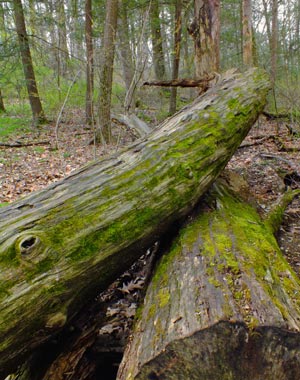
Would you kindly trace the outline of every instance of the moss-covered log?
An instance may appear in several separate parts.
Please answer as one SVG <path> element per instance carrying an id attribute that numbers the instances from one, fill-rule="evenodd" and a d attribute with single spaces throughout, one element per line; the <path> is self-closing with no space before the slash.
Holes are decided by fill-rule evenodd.
<path id="1" fill-rule="evenodd" d="M 212 190 L 200 215 L 182 231 L 168 254 L 162 257 L 147 292 L 143 307 L 140 311 L 133 337 L 126 350 L 117 379 L 122 380 L 176 379 L 203 380 L 249 380 L 258 379 L 271 380 L 275 379 L 291 380 L 300 378 L 300 281 L 281 253 L 269 224 L 262 221 L 254 208 L 231 193 L 220 181 Z"/>
<path id="2" fill-rule="evenodd" d="M 138 142 L 125 151 L 105 160 L 95 162 L 45 189 L 11 205 L 0 209 L 0 378 L 14 369 L 17 361 L 66 324 L 89 297 L 104 288 L 138 257 L 142 250 L 153 242 L 177 220 L 185 215 L 190 210 L 223 168 L 246 135 L 263 108 L 269 84 L 265 74 L 256 68 L 242 75 L 236 74 L 226 78 L 191 105 L 163 123 L 145 139 Z"/>

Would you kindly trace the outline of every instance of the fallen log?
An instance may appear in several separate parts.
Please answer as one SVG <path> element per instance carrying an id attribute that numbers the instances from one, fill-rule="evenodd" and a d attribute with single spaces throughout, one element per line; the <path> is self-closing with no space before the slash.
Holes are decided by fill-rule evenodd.
<path id="1" fill-rule="evenodd" d="M 206 204 L 199 216 L 183 230 L 167 255 L 163 256 L 155 271 L 153 278 L 150 284 L 131 339 L 127 347 L 116 380 L 182 379 L 197 380 L 223 379 L 250 380 L 256 379 L 273 380 L 290 380 L 300 378 L 300 301 L 299 297 L 300 281 L 281 253 L 273 234 L 278 225 L 273 223 L 274 215 L 282 216 L 282 209 L 300 190 L 294 191 L 283 197 L 277 209 L 271 212 L 271 216 L 264 221 L 259 217 L 255 209 L 232 193 L 223 183 L 219 182 L 205 199 Z"/>
<path id="2" fill-rule="evenodd" d="M 43 342 L 66 325 L 86 301 L 102 290 L 130 265 L 138 256 L 175 222 L 188 213 L 218 175 L 246 135 L 264 106 L 269 84 L 265 74 L 256 68 L 242 75 L 236 74 L 226 78 L 192 104 L 161 124 L 155 131 L 123 152 L 104 160 L 91 163 L 62 181 L 53 184 L 47 188 L 0 210 L 0 379 L 14 371 L 17 363 Z"/>

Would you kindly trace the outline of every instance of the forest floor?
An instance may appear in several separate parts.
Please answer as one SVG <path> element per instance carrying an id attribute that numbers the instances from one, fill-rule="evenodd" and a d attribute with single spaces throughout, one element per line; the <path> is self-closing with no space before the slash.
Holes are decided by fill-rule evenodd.
<path id="1" fill-rule="evenodd" d="M 116 153 L 125 146 L 134 141 L 136 137 L 122 125 L 114 125 L 114 143 L 106 146 L 96 146 L 90 143 L 93 138 L 93 131 L 87 128 L 80 122 L 81 118 L 77 114 L 78 120 L 74 118 L 72 123 L 60 124 L 57 135 L 54 124 L 45 126 L 39 131 L 19 132 L 0 139 L 0 206 L 13 201 L 63 178 L 73 171 L 96 158 L 100 158 L 112 153 Z M 226 167 L 240 174 L 248 182 L 250 195 L 254 198 L 261 215 L 265 214 L 276 202 L 289 187 L 300 188 L 300 134 L 293 136 L 289 133 L 287 122 L 267 119 L 261 116 Z M 75 347 L 89 346 L 94 344 L 95 350 L 106 347 L 109 353 L 117 343 L 117 352 L 123 349 L 126 337 L 129 333 L 134 314 L 142 294 L 141 290 L 151 270 L 153 256 L 151 249 L 94 301 L 88 310 L 76 322 L 77 327 L 83 325 L 88 327 L 88 337 L 85 333 L 76 338 L 76 344 L 72 343 Z M 300 277 L 300 198 L 293 201 L 286 210 L 283 222 L 277 237 L 281 250 Z M 65 352 L 58 360 L 76 361 L 78 352 L 67 346 Z M 114 369 L 119 362 L 121 354 L 117 353 L 110 359 Z M 58 362 L 54 362 L 53 366 L 59 368 Z M 95 314 L 99 321 L 95 323 Z"/>

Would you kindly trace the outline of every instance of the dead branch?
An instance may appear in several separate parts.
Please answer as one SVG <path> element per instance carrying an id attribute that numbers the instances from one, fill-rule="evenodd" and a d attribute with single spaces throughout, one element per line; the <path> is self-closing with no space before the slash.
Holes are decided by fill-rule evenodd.
<path id="1" fill-rule="evenodd" d="M 148 81 L 143 83 L 143 86 L 152 86 L 171 87 L 184 87 L 182 88 L 191 87 L 204 87 L 208 86 L 209 82 L 216 78 L 216 74 L 213 73 L 204 78 L 198 79 L 175 79 L 167 81 L 152 81 L 148 82 Z"/>
<path id="2" fill-rule="evenodd" d="M 50 141 L 39 141 L 37 142 L 32 142 L 22 143 L 18 142 L 12 143 L 1 143 L 0 141 L 0 147 L 7 148 L 18 148 L 32 146 L 50 145 Z"/>

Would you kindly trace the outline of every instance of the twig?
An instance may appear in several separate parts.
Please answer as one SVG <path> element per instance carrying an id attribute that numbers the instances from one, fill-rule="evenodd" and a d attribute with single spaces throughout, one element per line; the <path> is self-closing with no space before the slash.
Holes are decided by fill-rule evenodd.
<path id="1" fill-rule="evenodd" d="M 296 169 L 296 166 L 290 161 L 282 157 L 276 155 L 270 154 L 262 153 L 258 155 L 262 158 L 270 159 L 274 159 L 284 162 L 290 166 L 292 168 Z"/>
<path id="2" fill-rule="evenodd" d="M 240 149 L 253 146 L 259 145 L 263 143 L 265 141 L 273 137 L 274 136 L 265 136 L 260 139 L 253 142 L 244 143 L 241 145 L 240 145 L 238 149 Z"/>

